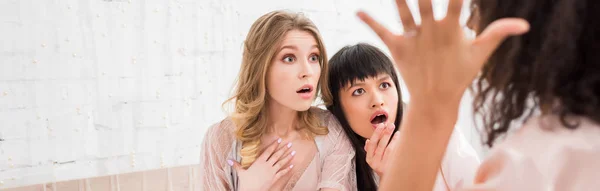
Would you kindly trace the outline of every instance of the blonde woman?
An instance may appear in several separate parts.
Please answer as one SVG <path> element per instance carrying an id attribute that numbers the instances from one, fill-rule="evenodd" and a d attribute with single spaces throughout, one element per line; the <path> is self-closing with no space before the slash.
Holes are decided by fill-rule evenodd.
<path id="1" fill-rule="evenodd" d="M 353 165 L 354 150 L 334 116 L 328 112 L 311 106 L 326 79 L 327 57 L 319 32 L 313 23 L 303 15 L 281 11 L 274 11 L 260 17 L 251 27 L 246 39 L 242 62 L 236 92 L 230 100 L 235 101 L 235 111 L 227 118 L 212 126 L 206 133 L 201 154 L 201 177 L 202 185 L 205 190 L 355 190 L 356 186 Z"/>

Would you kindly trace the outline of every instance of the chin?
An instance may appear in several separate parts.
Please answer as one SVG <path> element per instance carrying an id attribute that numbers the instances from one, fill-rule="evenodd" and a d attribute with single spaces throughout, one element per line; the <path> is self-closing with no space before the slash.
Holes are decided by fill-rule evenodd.
<path id="1" fill-rule="evenodd" d="M 297 111 L 306 111 L 310 109 L 311 108 L 311 104 L 299 104 L 297 105 L 293 106 L 295 107 L 290 107 Z"/>
<path id="2" fill-rule="evenodd" d="M 308 111 L 311 107 L 311 105 L 306 105 L 308 106 L 304 106 L 300 107 L 298 111 Z"/>

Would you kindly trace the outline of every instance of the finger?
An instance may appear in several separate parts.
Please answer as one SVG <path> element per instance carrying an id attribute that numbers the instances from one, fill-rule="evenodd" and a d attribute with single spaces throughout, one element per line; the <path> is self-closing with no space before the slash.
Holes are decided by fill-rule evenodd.
<path id="1" fill-rule="evenodd" d="M 406 0 L 396 0 L 397 7 L 404 30 L 404 31 L 408 31 L 413 30 L 416 28 L 416 25 L 412 14 L 409 8 Z"/>
<path id="2" fill-rule="evenodd" d="M 506 18 L 497 20 L 492 23 L 474 40 L 472 48 L 474 53 L 473 56 L 477 64 L 483 64 L 495 50 L 507 37 L 520 35 L 526 33 L 529 29 L 529 24 L 526 20 L 517 18 Z"/>
<path id="3" fill-rule="evenodd" d="M 244 170 L 238 162 L 230 159 L 227 160 L 228 165 L 233 167 L 236 172 L 240 172 Z"/>
<path id="4" fill-rule="evenodd" d="M 388 158 L 389 155 L 390 157 L 390 153 L 393 152 L 398 145 L 399 139 L 400 138 L 398 130 L 393 136 L 389 144 L 386 148 L 383 154 L 382 162 L 383 164 L 387 164 Z"/>
<path id="5" fill-rule="evenodd" d="M 457 22 L 454 22 L 458 24 L 458 23 L 461 13 L 464 0 L 449 0 L 447 14 L 446 18 Z"/>
<path id="6" fill-rule="evenodd" d="M 395 131 L 397 132 L 395 133 L 390 141 L 390 142 L 386 148 L 386 153 L 387 151 L 391 151 L 396 147 L 397 147 L 399 141 L 399 137 L 400 137 L 399 131 Z"/>
<path id="7" fill-rule="evenodd" d="M 364 12 L 361 11 L 357 13 L 357 16 L 371 28 L 380 38 L 385 44 L 389 44 L 393 36 L 393 34 L 382 25 L 376 21 L 374 19 Z"/>
<path id="8" fill-rule="evenodd" d="M 367 152 L 367 160 L 369 157 L 373 157 L 375 155 L 375 151 L 378 144 L 382 135 L 380 135 L 384 132 L 381 132 L 385 129 L 385 125 L 381 124 L 378 124 L 376 129 L 369 139 L 369 145 L 367 145 L 366 154 Z"/>
<path id="9" fill-rule="evenodd" d="M 268 163 L 273 165 L 274 164 L 286 153 L 289 148 L 291 148 L 292 144 L 290 141 L 287 145 L 280 148 L 267 160 Z"/>
<path id="10" fill-rule="evenodd" d="M 296 151 L 292 151 L 292 152 L 288 154 L 280 160 L 275 163 L 274 166 L 277 171 L 283 170 L 281 168 L 281 167 L 286 165 L 292 160 L 296 153 Z"/>
<path id="11" fill-rule="evenodd" d="M 371 141 L 368 138 L 365 143 L 364 149 L 365 151 L 365 161 L 369 164 L 371 164 L 372 154 L 371 156 L 372 152 L 368 152 L 368 148 L 370 148 Z"/>
<path id="12" fill-rule="evenodd" d="M 275 182 L 283 176 L 291 171 L 291 170 L 294 166 L 295 165 L 291 165 L 289 166 L 285 166 L 287 167 L 277 172 L 275 175 L 273 182 Z"/>
<path id="13" fill-rule="evenodd" d="M 375 161 L 378 161 L 382 159 L 386 148 L 387 148 L 389 142 L 395 127 L 393 124 L 391 124 L 386 127 L 383 133 L 383 135 L 376 148 L 374 157 Z"/>
<path id="14" fill-rule="evenodd" d="M 432 4 L 431 0 L 419 0 L 419 7 L 422 23 L 424 25 L 433 23 L 434 21 L 433 13 Z"/>
<path id="15" fill-rule="evenodd" d="M 280 139 L 279 137 L 277 140 L 272 142 L 259 157 L 259 160 L 262 161 L 267 161 L 282 141 L 281 137 Z"/>

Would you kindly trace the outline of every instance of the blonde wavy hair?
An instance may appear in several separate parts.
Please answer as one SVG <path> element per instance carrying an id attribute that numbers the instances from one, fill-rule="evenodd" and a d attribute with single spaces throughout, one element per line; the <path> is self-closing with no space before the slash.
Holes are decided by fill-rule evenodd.
<path id="1" fill-rule="evenodd" d="M 241 67 L 234 95 L 225 102 L 225 103 L 235 100 L 235 104 L 234 111 L 230 117 L 236 126 L 236 138 L 242 142 L 242 146 L 240 154 L 242 159 L 241 162 L 242 167 L 247 168 L 253 163 L 261 152 L 259 148 L 262 136 L 268 133 L 267 122 L 269 115 L 267 108 L 269 101 L 266 87 L 267 73 L 271 63 L 278 52 L 279 47 L 288 31 L 295 30 L 299 30 L 308 32 L 313 35 L 317 42 L 320 55 L 319 59 L 321 68 L 321 72 L 317 90 L 321 90 L 321 92 L 330 92 L 325 90 L 327 85 L 327 58 L 324 44 L 317 28 L 310 20 L 300 13 L 293 13 L 285 11 L 273 11 L 262 16 L 256 21 L 252 25 L 244 43 L 244 48 Z M 328 133 L 327 127 L 322 126 L 317 115 L 310 109 L 306 111 L 298 111 L 299 124 L 295 127 L 302 132 L 304 138 L 314 138 L 315 135 L 324 135 Z"/>

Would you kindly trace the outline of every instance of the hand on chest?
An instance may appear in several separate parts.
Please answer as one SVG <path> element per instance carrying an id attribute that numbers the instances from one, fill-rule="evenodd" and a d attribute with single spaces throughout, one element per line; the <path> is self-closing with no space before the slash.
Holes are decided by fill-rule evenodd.
<path id="1" fill-rule="evenodd" d="M 285 155 L 293 155 L 292 160 L 288 164 L 284 164 L 284 166 L 288 166 L 293 165 L 291 171 L 283 176 L 277 181 L 274 184 L 271 188 L 271 190 L 289 190 L 294 187 L 296 183 L 302 176 L 313 161 L 317 155 L 317 148 L 314 139 L 297 139 L 289 140 L 283 139 L 278 148 L 279 149 L 285 149 L 289 144 L 290 146 L 285 153 Z M 268 145 L 262 145 L 261 148 L 263 148 Z"/>

